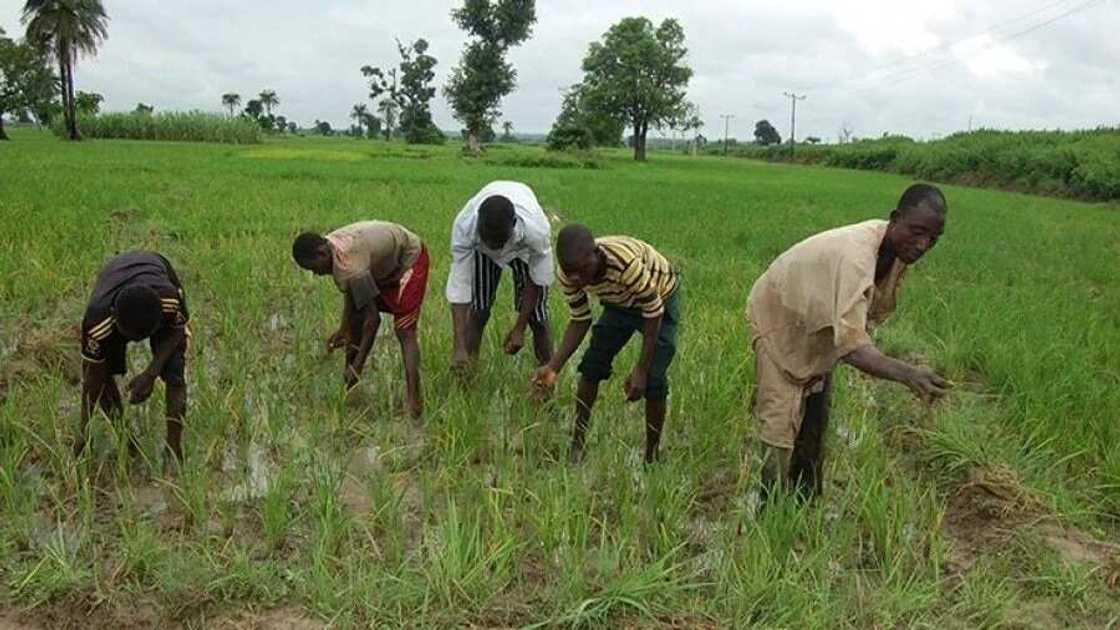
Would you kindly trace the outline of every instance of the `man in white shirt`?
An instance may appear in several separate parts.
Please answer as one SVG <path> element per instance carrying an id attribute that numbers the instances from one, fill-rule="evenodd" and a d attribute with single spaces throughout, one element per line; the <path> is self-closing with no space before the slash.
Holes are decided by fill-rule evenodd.
<path id="1" fill-rule="evenodd" d="M 469 200 L 456 217 L 451 234 L 452 261 L 447 286 L 447 297 L 452 307 L 454 334 L 452 366 L 457 369 L 466 368 L 477 359 L 484 329 L 489 318 L 503 268 L 511 268 L 514 284 L 514 300 L 518 316 L 504 343 L 505 353 L 516 355 L 524 345 L 524 330 L 527 325 L 533 332 L 534 350 L 539 365 L 544 365 L 551 359 L 553 347 L 547 307 L 548 289 L 554 280 L 554 266 L 549 221 L 531 189 L 522 183 L 507 181 L 496 181 L 488 184 Z"/>

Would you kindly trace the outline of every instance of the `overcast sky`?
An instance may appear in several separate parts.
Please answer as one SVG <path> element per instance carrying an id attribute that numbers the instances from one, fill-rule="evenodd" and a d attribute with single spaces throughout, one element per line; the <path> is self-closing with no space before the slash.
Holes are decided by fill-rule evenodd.
<path id="1" fill-rule="evenodd" d="M 1004 128 L 1074 128 L 1120 124 L 1120 0 L 865 1 L 645 0 L 538 0 L 538 20 L 532 38 L 509 56 L 518 71 L 518 88 L 502 103 L 503 116 L 523 132 L 547 132 L 559 109 L 560 89 L 581 79 L 580 64 L 588 46 L 623 16 L 646 15 L 652 19 L 677 18 L 684 26 L 693 75 L 688 95 L 700 108 L 710 139 L 724 134 L 721 114 L 731 114 L 732 136 L 750 137 L 755 120 L 768 118 L 785 138 L 789 130 L 789 101 L 781 94 L 791 90 L 808 96 L 798 103 L 797 137 L 812 135 L 833 139 L 844 122 L 859 136 L 877 136 L 886 131 L 928 138 L 973 126 Z M 453 0 L 262 0 L 169 2 L 158 0 L 103 0 L 111 20 L 108 38 L 97 57 L 81 60 L 76 71 L 77 88 L 104 94 L 106 110 L 127 110 L 140 101 L 165 109 L 220 110 L 220 94 L 233 90 L 247 99 L 269 87 L 280 95 L 279 113 L 307 126 L 317 117 L 345 127 L 352 104 L 367 100 L 368 90 L 359 69 L 364 64 L 388 66 L 398 62 L 394 39 L 428 38 L 442 86 L 466 39 L 449 18 Z M 0 0 L 0 24 L 11 36 L 23 33 L 18 17 L 23 0 Z M 458 128 L 441 92 L 434 101 L 435 119 L 443 129 Z"/>

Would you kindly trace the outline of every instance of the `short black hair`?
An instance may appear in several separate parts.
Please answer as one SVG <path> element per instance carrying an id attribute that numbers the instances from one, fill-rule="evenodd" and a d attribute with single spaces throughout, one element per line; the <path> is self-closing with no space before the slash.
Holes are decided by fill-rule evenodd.
<path id="1" fill-rule="evenodd" d="M 161 304 L 159 295 L 152 287 L 138 285 L 124 287 L 114 298 L 114 313 L 121 327 L 131 332 L 153 334 L 158 327 L 162 314 Z"/>
<path id="2" fill-rule="evenodd" d="M 319 250 L 327 243 L 327 240 L 319 234 L 312 232 L 303 232 L 297 236 L 293 243 L 292 250 L 292 255 L 296 262 L 302 265 L 314 259 Z"/>
<path id="3" fill-rule="evenodd" d="M 912 185 L 905 190 L 898 202 L 897 209 L 900 213 L 905 214 L 922 207 L 932 211 L 941 216 L 945 216 L 947 212 L 947 201 L 943 193 L 935 186 L 922 183 Z"/>
<path id="4" fill-rule="evenodd" d="M 516 222 L 516 215 L 514 205 L 508 198 L 498 195 L 494 195 L 487 198 L 480 204 L 478 212 L 479 216 L 478 226 L 479 234 L 486 240 L 504 240 L 508 239 Z"/>
<path id="5" fill-rule="evenodd" d="M 584 256 L 595 248 L 595 238 L 591 231 L 586 227 L 580 224 L 570 224 L 561 229 L 557 237 L 557 254 L 562 264 L 566 262 L 573 262 Z"/>

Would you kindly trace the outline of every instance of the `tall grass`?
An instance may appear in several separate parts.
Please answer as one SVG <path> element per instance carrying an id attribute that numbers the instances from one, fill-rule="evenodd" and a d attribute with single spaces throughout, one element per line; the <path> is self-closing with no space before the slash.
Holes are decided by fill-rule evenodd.
<path id="1" fill-rule="evenodd" d="M 261 142 L 263 132 L 257 123 L 240 117 L 232 118 L 221 115 L 195 111 L 185 112 L 168 112 L 153 114 L 119 113 L 109 113 L 92 116 L 79 116 L 78 125 L 83 136 L 91 138 L 202 142 L 234 144 L 255 144 Z M 64 137 L 66 132 L 60 117 L 51 126 L 56 136 Z"/>
<path id="2" fill-rule="evenodd" d="M 916 142 L 909 138 L 896 136 L 841 145 L 799 146 L 791 159 L 787 145 L 764 147 L 741 145 L 734 148 L 735 155 L 752 158 L 803 163 L 820 163 L 828 166 L 872 170 L 886 170 L 938 181 L 991 186 L 1031 192 L 1096 200 L 1120 200 L 1120 127 L 1077 131 L 1007 131 L 985 130 L 954 134 L 944 139 L 930 142 Z"/>

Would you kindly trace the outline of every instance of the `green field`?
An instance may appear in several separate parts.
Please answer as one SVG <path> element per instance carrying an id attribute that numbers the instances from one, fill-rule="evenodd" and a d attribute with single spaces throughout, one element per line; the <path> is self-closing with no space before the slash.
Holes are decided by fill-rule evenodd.
<path id="1" fill-rule="evenodd" d="M 421 148 L 367 141 L 292 138 L 247 146 L 121 141 L 60 142 L 47 134 L 18 129 L 0 153 L 0 548 L 0 624 L 88 627 L 206 626 L 517 627 L 539 623 L 564 627 L 1105 627 L 1119 619 L 1120 525 L 1120 208 L 949 186 L 950 217 L 945 237 L 909 277 L 898 313 L 878 334 L 884 350 L 935 366 L 959 384 L 942 406 L 928 412 L 900 387 L 874 382 L 845 367 L 838 371 L 826 495 L 808 506 L 785 502 L 755 514 L 752 426 L 747 410 L 753 370 L 743 313 L 749 287 L 773 257 L 813 231 L 887 214 L 910 179 L 881 173 L 656 154 L 648 164 L 632 163 L 625 151 L 604 154 L 596 168 L 515 167 L 549 163 L 542 149 L 495 146 L 483 160 L 461 158 L 458 146 Z M 536 408 L 528 399 L 531 352 L 508 360 L 498 347 L 513 313 L 507 277 L 474 390 L 465 391 L 449 373 L 451 315 L 443 295 L 451 218 L 480 185 L 497 178 L 528 182 L 549 212 L 602 233 L 629 233 L 655 244 L 684 270 L 684 321 L 660 465 L 642 467 L 642 408 L 623 403 L 621 375 L 637 353 L 628 347 L 596 410 L 583 466 L 565 463 L 575 379 L 569 365 L 552 402 Z M 108 255 L 125 248 L 155 248 L 172 259 L 185 283 L 194 330 L 183 472 L 170 478 L 161 472 L 162 392 L 129 412 L 146 457 L 130 461 L 123 436 L 103 419 L 93 422 L 93 446 L 79 465 L 68 453 L 79 415 L 77 328 L 93 278 Z M 324 357 L 324 340 L 337 324 L 340 297 L 331 283 L 299 270 L 289 256 L 292 236 L 367 218 L 400 221 L 422 236 L 432 251 L 433 271 L 421 329 L 427 415 L 413 422 L 404 410 L 399 350 L 391 334 L 379 341 L 356 402 L 343 399 L 340 356 Z M 556 293 L 551 304 L 557 334 L 567 317 Z"/>

